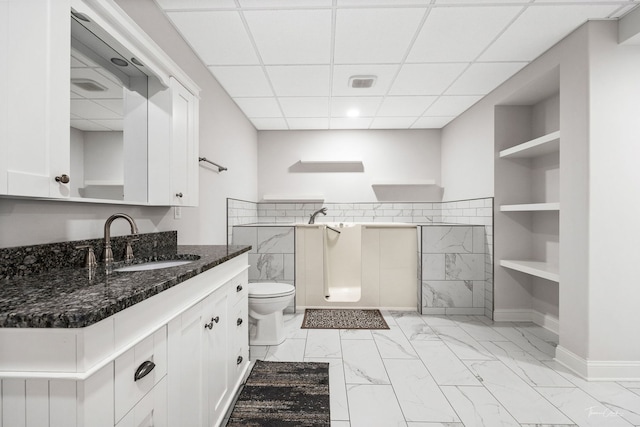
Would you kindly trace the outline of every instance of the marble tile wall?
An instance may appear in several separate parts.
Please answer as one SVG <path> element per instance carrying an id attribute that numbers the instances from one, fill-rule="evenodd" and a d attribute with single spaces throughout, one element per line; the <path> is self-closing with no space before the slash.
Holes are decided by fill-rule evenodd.
<path id="1" fill-rule="evenodd" d="M 248 254 L 250 267 L 249 272 L 249 282 L 255 283 L 263 281 L 288 283 L 295 286 L 295 226 L 233 226 L 233 245 L 249 245 L 253 246 Z M 295 302 L 288 307 L 287 311 L 295 311 Z"/>
<path id="2" fill-rule="evenodd" d="M 283 224 L 306 223 L 312 213 L 323 207 L 327 207 L 327 216 L 317 215 L 316 222 L 402 222 L 420 224 L 436 224 L 440 223 L 478 225 L 484 226 L 484 251 L 479 253 L 480 238 L 476 238 L 476 247 L 472 248 L 474 255 L 484 254 L 484 276 L 473 280 L 475 282 L 484 281 L 484 295 L 479 291 L 480 285 L 475 285 L 476 291 L 472 298 L 472 303 L 477 304 L 482 296 L 484 303 L 484 315 L 492 319 L 493 313 L 493 198 L 478 199 L 446 202 L 418 202 L 394 203 L 390 202 L 368 203 L 255 203 L 228 198 L 228 241 L 232 242 L 232 232 L 235 225 L 256 223 L 269 224 Z M 450 306 L 447 311 L 452 314 L 455 310 Z M 459 260 L 449 260 L 459 262 L 469 257 L 464 257 Z M 419 265 L 423 262 L 422 256 L 419 256 Z M 480 308 L 474 305 L 474 313 Z M 479 257 L 472 258 L 477 262 Z"/>
<path id="3" fill-rule="evenodd" d="M 445 202 L 441 203 L 441 221 L 446 223 L 461 224 L 484 225 L 485 239 L 484 243 L 485 247 L 485 260 L 484 264 L 485 268 L 485 289 L 484 298 L 485 316 L 493 319 L 493 271 L 494 267 L 493 246 L 493 198 L 478 199 L 450 202 Z"/>
<path id="4" fill-rule="evenodd" d="M 464 314 L 473 315 L 484 314 L 485 308 L 485 234 L 483 226 L 447 225 L 422 226 L 421 252 L 422 272 L 421 288 L 422 292 L 422 314 Z"/>
<path id="5" fill-rule="evenodd" d="M 227 244 L 231 244 L 232 240 L 233 227 L 238 225 L 258 223 L 258 203 L 231 198 L 227 198 Z"/>

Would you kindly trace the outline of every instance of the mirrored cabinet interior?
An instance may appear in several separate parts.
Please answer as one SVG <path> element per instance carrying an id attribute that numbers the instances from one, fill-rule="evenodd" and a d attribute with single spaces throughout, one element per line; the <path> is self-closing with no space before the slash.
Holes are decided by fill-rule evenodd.
<path id="1" fill-rule="evenodd" d="M 70 201 L 146 205 L 197 205 L 198 131 L 198 87 L 112 0 L 5 0 L 0 2 L 0 27 L 5 28 L 0 34 L 0 51 L 4 57 L 0 64 L 0 89 L 4 95 L 0 102 L 0 135 L 0 196 L 63 199 Z M 30 25 L 24 25 L 24 16 L 29 16 Z"/>

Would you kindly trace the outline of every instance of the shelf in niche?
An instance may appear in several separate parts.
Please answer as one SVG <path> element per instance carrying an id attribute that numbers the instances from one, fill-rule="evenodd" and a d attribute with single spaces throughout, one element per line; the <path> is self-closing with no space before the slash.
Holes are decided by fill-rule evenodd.
<path id="1" fill-rule="evenodd" d="M 522 212 L 531 211 L 560 211 L 560 202 L 551 202 L 549 203 L 542 203 L 522 204 L 518 204 L 500 205 L 500 211 L 507 212 L 511 212 L 524 211 Z"/>
<path id="2" fill-rule="evenodd" d="M 300 160 L 288 168 L 290 172 L 306 173 L 313 172 L 329 173 L 336 172 L 364 172 L 364 166 L 362 160 Z"/>
<path id="3" fill-rule="evenodd" d="M 522 260 L 501 260 L 500 265 L 506 268 L 525 273 L 533 276 L 542 278 L 559 283 L 560 280 L 558 267 L 545 262 Z"/>
<path id="4" fill-rule="evenodd" d="M 560 131 L 556 131 L 542 136 L 507 149 L 502 150 L 499 154 L 500 158 L 529 158 L 543 155 L 555 152 L 559 152 L 560 146 Z"/>
<path id="5" fill-rule="evenodd" d="M 320 195 L 264 195 L 262 201 L 265 202 L 280 202 L 284 203 L 289 202 L 312 203 L 320 203 L 324 202 L 325 198 L 324 196 Z"/>

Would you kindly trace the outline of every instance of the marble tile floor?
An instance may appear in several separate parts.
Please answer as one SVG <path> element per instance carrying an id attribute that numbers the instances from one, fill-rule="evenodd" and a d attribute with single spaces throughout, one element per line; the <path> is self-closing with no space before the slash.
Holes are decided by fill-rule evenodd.
<path id="1" fill-rule="evenodd" d="M 553 360 L 558 337 L 533 323 L 513 322 L 494 322 L 483 316 L 438 316 L 396 311 L 383 313 L 391 330 L 314 330 L 300 329 L 304 313 L 285 315 L 286 340 L 280 346 L 251 346 L 251 358 L 274 361 L 320 361 L 330 363 L 331 427 L 437 427 L 505 426 L 544 427 L 593 426 L 601 427 L 640 426 L 640 382 L 586 382 Z"/>

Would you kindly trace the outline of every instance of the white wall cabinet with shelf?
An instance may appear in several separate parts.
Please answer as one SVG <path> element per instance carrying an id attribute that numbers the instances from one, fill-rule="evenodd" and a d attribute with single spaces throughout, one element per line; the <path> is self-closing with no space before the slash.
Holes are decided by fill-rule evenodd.
<path id="1" fill-rule="evenodd" d="M 195 206 L 198 202 L 198 86 L 112 0 L 5 0 L 0 3 L 0 25 L 3 29 L 0 39 L 0 93 L 0 115 L 7 119 L 0 121 L 0 196 L 63 199 L 82 202 L 151 205 L 176 205 Z M 95 134 L 109 129 L 100 126 L 100 119 L 79 118 L 74 112 L 103 108 L 94 99 L 83 98 L 71 89 L 79 89 L 70 82 L 81 67 L 75 51 L 80 42 L 76 42 L 78 26 L 70 14 L 72 10 L 87 18 L 85 31 L 95 34 L 105 43 L 109 43 L 116 53 L 141 63 L 140 74 L 148 78 L 148 85 L 124 73 L 124 81 L 130 81 L 120 88 L 123 101 L 121 117 L 110 116 L 111 122 L 121 122 L 124 127 L 124 152 L 111 154 L 124 168 L 122 189 L 94 184 L 85 192 L 84 173 L 95 170 L 90 164 L 82 164 L 77 141 L 71 142 L 71 126 L 76 133 Z M 160 140 L 152 139 L 149 133 L 158 126 L 165 132 Z M 158 164 L 168 176 L 167 180 L 158 179 Z M 91 123 L 90 129 L 79 130 L 79 122 Z M 152 113 L 164 109 L 166 114 L 148 117 L 146 111 Z M 29 16 L 30 26 L 21 25 L 25 16 Z M 97 51 L 85 47 L 88 58 Z M 71 58 L 72 68 L 59 58 Z M 104 156 L 96 162 L 106 162 Z"/>
<path id="2" fill-rule="evenodd" d="M 560 271 L 559 248 L 560 243 L 559 226 L 560 205 L 559 190 L 561 132 L 559 128 L 559 69 L 554 69 L 519 93 L 515 93 L 501 105 L 495 106 L 495 213 L 494 222 L 495 255 L 500 267 L 495 269 L 494 290 L 494 319 L 499 320 L 534 320 L 542 318 L 552 319 L 548 324 L 558 325 L 559 313 L 559 293 Z"/>
<path id="3" fill-rule="evenodd" d="M 71 427 L 105 427 L 219 425 L 249 367 L 248 354 L 247 308 L 248 256 L 243 254 L 86 328 L 54 329 L 26 328 L 0 328 L 0 346 L 3 350 L 0 366 L 0 425 L 16 427 L 60 426 Z M 154 364 L 147 374 L 133 380 L 147 361 Z"/>

